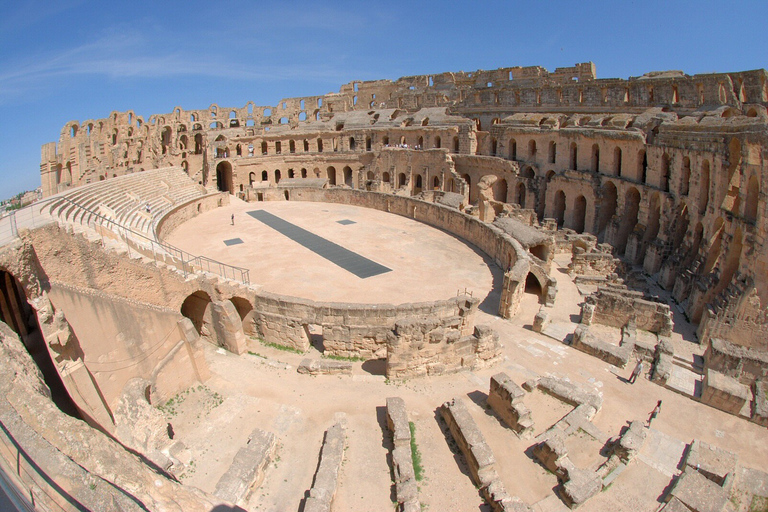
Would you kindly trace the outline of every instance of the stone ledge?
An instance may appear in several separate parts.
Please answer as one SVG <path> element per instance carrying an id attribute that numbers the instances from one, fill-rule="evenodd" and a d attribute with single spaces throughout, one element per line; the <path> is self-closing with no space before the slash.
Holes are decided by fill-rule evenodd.
<path id="1" fill-rule="evenodd" d="M 418 498 L 418 488 L 415 477 L 410 443 L 411 439 L 410 428 L 404 401 L 398 397 L 391 397 L 386 399 L 387 415 L 388 426 L 393 435 L 394 448 L 392 452 L 392 457 L 396 496 L 400 511 L 405 512 L 422 510 Z"/>
<path id="2" fill-rule="evenodd" d="M 320 460 L 312 487 L 309 491 L 309 496 L 305 499 L 304 512 L 330 512 L 332 503 L 337 489 L 339 474 L 343 460 L 346 428 L 343 422 L 339 422 L 330 427 L 326 432 L 320 454 Z"/>
<path id="3" fill-rule="evenodd" d="M 352 375 L 352 363 L 343 361 L 329 360 L 322 359 L 316 360 L 306 358 L 302 360 L 296 371 L 301 374 L 318 375 Z"/>
<path id="4" fill-rule="evenodd" d="M 214 495 L 222 499 L 236 504 L 242 502 L 253 488 L 259 486 L 263 480 L 266 467 L 274 457 L 276 446 L 276 439 L 273 433 L 263 431 L 257 428 L 250 435 L 246 445 L 237 452 L 230 467 L 217 483 Z"/>

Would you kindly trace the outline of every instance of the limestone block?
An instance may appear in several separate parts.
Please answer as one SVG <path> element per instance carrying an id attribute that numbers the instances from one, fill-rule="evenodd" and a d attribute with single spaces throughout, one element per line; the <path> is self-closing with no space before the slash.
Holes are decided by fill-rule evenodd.
<path id="1" fill-rule="evenodd" d="M 305 501 L 304 512 L 330 512 L 332 503 L 338 484 L 338 477 L 343 459 L 346 427 L 343 422 L 338 422 L 326 430 L 320 456 L 320 460 L 313 484 Z"/>
<path id="2" fill-rule="evenodd" d="M 542 332 L 550 323 L 549 313 L 542 308 L 539 311 L 534 318 L 532 328 L 534 332 Z"/>
<path id="3" fill-rule="evenodd" d="M 610 363 L 621 368 L 625 367 L 632 355 L 633 346 L 628 344 L 618 346 L 602 341 L 590 333 L 587 325 L 580 325 L 575 331 L 573 336 L 572 347 Z"/>
<path id="4" fill-rule="evenodd" d="M 520 435 L 527 435 L 532 430 L 533 424 L 530 411 L 522 402 L 525 392 L 518 386 L 505 373 L 500 373 L 491 377 L 490 389 L 487 401 L 489 405 L 500 418 L 503 422 Z"/>
<path id="5" fill-rule="evenodd" d="M 334 360 L 322 359 L 319 360 L 315 359 L 304 358 L 297 368 L 297 372 L 302 374 L 319 375 L 340 375 L 338 374 L 348 375 L 352 374 L 352 362 Z"/>
<path id="6" fill-rule="evenodd" d="M 768 380 L 761 380 L 755 382 L 754 398 L 755 396 L 752 421 L 762 425 L 768 427 Z"/>
<path id="7" fill-rule="evenodd" d="M 744 406 L 746 402 L 751 401 L 752 397 L 751 390 L 737 380 L 715 371 L 709 368 L 705 373 L 702 391 L 701 401 L 709 405 L 733 414 L 738 415 Z"/>
<path id="8" fill-rule="evenodd" d="M 247 349 L 245 335 L 243 329 L 241 320 L 233 303 L 228 300 L 223 301 L 215 301 L 211 303 L 211 317 L 213 332 L 211 333 L 218 345 L 222 346 L 231 352 L 239 355 L 245 353 Z"/>
<path id="9" fill-rule="evenodd" d="M 273 433 L 263 431 L 257 428 L 250 435 L 246 445 L 237 452 L 232 463 L 226 473 L 221 477 L 216 486 L 214 493 L 219 498 L 236 504 L 245 502 L 250 491 L 261 484 L 265 471 L 271 460 L 273 460 L 276 447 L 276 439 Z"/>
<path id="10" fill-rule="evenodd" d="M 592 497 L 598 494 L 602 489 L 602 479 L 596 472 L 580 469 L 576 469 L 569 472 L 570 479 L 563 485 L 562 490 L 563 497 L 568 506 L 573 509 L 578 507 Z"/>
<path id="11" fill-rule="evenodd" d="M 404 400 L 398 397 L 390 397 L 386 399 L 387 421 L 390 430 L 393 434 L 393 441 L 395 446 L 406 446 L 410 447 L 411 434 L 406 410 Z"/>
<path id="12" fill-rule="evenodd" d="M 726 490 L 703 476 L 698 472 L 687 468 L 679 478 L 670 492 L 670 496 L 678 499 L 693 512 L 723 512 L 728 501 L 728 494 Z"/>
<path id="13" fill-rule="evenodd" d="M 642 447 L 647 435 L 647 431 L 641 421 L 632 421 L 627 429 L 623 433 L 613 449 L 613 453 L 617 455 L 623 462 L 627 463 L 633 460 Z"/>
<path id="14" fill-rule="evenodd" d="M 694 440 L 691 444 L 686 457 L 685 464 L 692 469 L 697 471 L 710 480 L 718 485 L 723 486 L 728 475 L 735 473 L 738 460 L 736 454 L 708 444 L 699 440 Z"/>

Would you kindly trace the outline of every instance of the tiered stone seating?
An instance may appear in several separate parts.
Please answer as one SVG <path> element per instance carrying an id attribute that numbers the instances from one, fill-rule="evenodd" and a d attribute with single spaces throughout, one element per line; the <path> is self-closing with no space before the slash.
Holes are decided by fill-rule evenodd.
<path id="1" fill-rule="evenodd" d="M 134 231 L 150 236 L 157 220 L 174 207 L 185 202 L 204 195 L 206 191 L 194 181 L 180 167 L 168 167 L 114 178 L 74 189 L 52 202 L 48 208 L 52 216 L 64 224 L 81 225 L 89 225 L 94 219 L 95 214 L 101 214 Z M 67 199 L 76 203 L 83 208 L 70 203 Z M 145 212 L 148 204 L 151 212 Z"/>

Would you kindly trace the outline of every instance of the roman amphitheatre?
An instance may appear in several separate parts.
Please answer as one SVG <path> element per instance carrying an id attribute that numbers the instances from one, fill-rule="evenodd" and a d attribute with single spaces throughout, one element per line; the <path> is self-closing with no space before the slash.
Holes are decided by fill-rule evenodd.
<path id="1" fill-rule="evenodd" d="M 750 512 L 768 510 L 768 259 L 765 189 L 768 178 L 768 72 L 761 70 L 692 75 L 679 71 L 652 72 L 626 79 L 600 79 L 592 62 L 567 68 L 515 67 L 346 83 L 334 94 L 283 99 L 276 105 L 180 107 L 146 118 L 130 111 L 65 124 L 57 141 L 42 146 L 40 172 L 44 200 L 3 220 L 1 324 L 0 463 L 15 499 L 41 510 L 296 511 L 585 511 Z"/>

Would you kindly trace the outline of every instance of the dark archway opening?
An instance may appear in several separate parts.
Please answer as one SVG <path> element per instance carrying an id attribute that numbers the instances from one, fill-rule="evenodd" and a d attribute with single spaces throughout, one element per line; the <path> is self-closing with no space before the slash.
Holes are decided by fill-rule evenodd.
<path id="1" fill-rule="evenodd" d="M 211 298 L 205 291 L 197 291 L 186 298 L 182 304 L 181 309 L 181 314 L 191 320 L 198 333 L 202 336 L 209 334 L 205 324 L 210 323 L 210 312 L 209 307 L 211 303 Z"/>
<path id="2" fill-rule="evenodd" d="M 228 162 L 221 162 L 216 166 L 217 188 L 218 190 L 224 192 L 233 192 L 232 173 L 232 165 Z"/>
<path id="3" fill-rule="evenodd" d="M 60 410 L 70 416 L 81 419 L 78 409 L 69 394 L 53 361 L 42 334 L 35 312 L 28 302 L 23 288 L 17 279 L 7 271 L 0 269 L 0 320 L 9 326 L 19 337 L 30 355 L 42 373 L 44 381 L 51 392 L 51 399 Z"/>
<path id="4" fill-rule="evenodd" d="M 528 294 L 536 295 L 539 299 L 539 303 L 541 300 L 543 289 L 537 277 L 531 272 L 529 272 L 526 278 L 524 292 Z"/>

